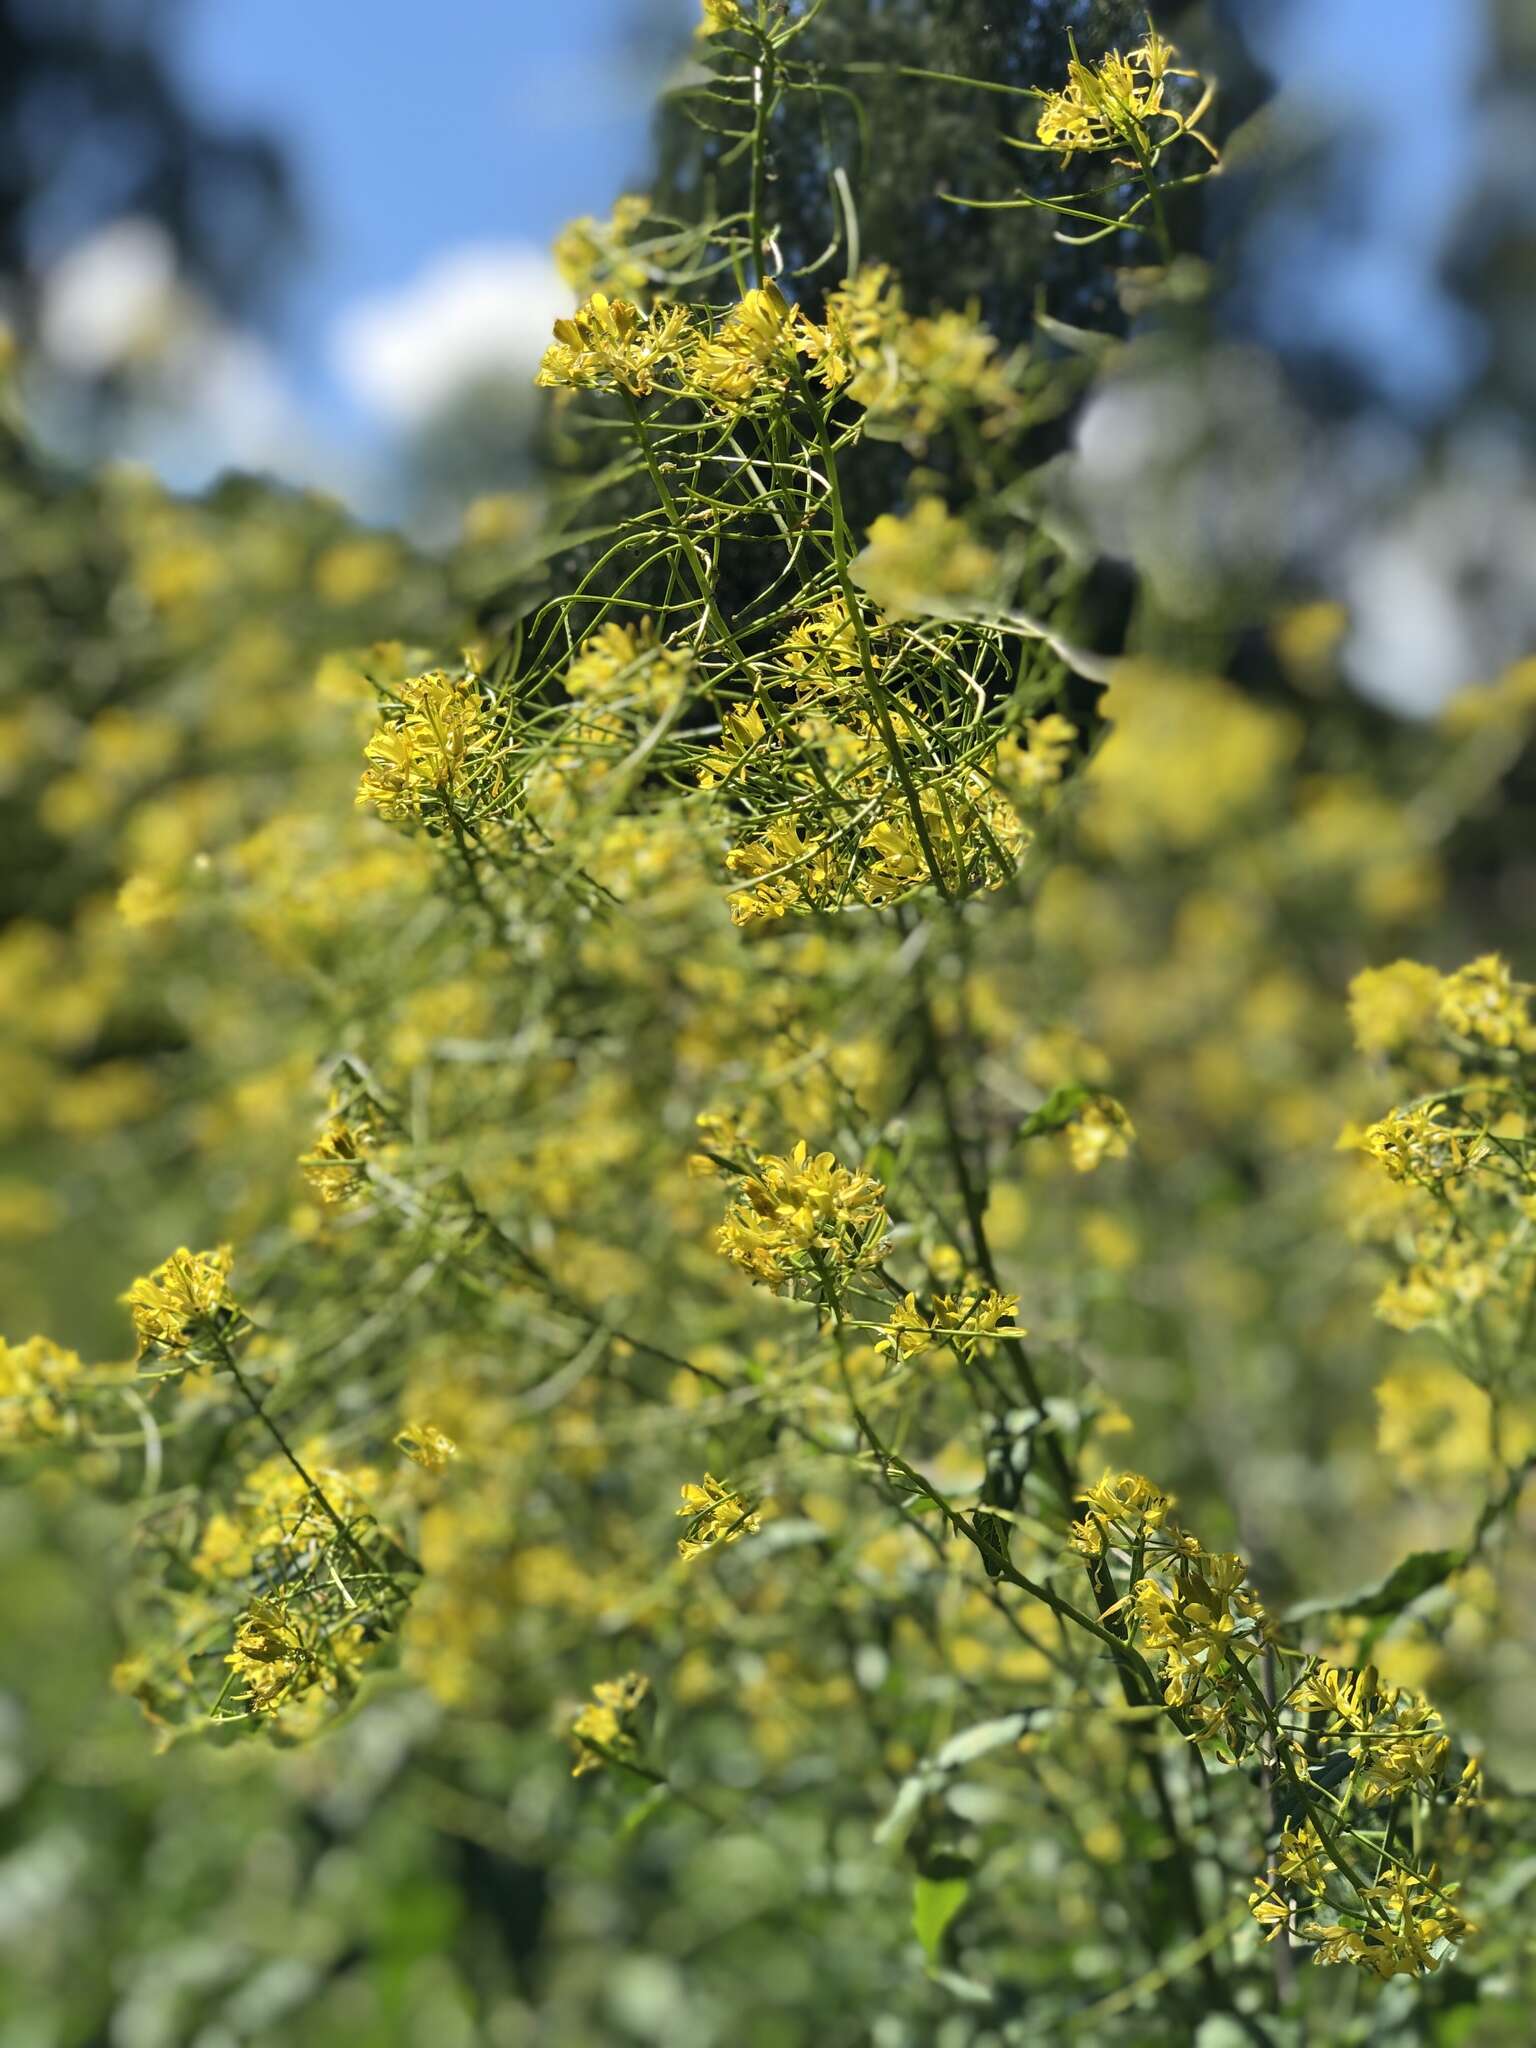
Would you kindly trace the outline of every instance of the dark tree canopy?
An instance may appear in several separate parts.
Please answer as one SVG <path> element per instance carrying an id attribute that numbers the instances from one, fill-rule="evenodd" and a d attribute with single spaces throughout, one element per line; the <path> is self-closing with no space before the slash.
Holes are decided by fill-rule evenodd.
<path id="1" fill-rule="evenodd" d="M 954 195 L 1006 199 L 1027 177 L 1033 190 L 1069 189 L 1052 161 L 1011 152 L 999 143 L 999 131 L 1032 137 L 1037 108 L 1027 99 L 909 76 L 915 70 L 1022 90 L 1058 83 L 1066 65 L 1068 28 L 1086 56 L 1139 34 L 1145 13 L 1130 0 L 1013 0 L 833 0 L 795 46 L 796 61 L 820 71 L 828 93 L 791 95 L 776 122 L 769 213 L 796 226 L 781 248 L 789 274 L 813 263 L 838 227 L 830 176 L 842 168 L 855 195 L 862 244 L 894 260 L 913 308 L 975 300 L 1000 331 L 1015 328 L 1040 285 L 1048 289 L 1053 309 L 1099 325 L 1115 316 L 1104 249 L 1073 250 L 1053 241 L 1051 216 L 1025 209 L 984 212 L 955 205 Z M 695 214 L 705 191 L 724 209 L 745 204 L 745 160 L 728 163 L 729 144 L 701 129 L 685 101 L 664 103 L 657 134 L 658 176 L 652 189 L 664 211 Z M 837 283 L 842 267 L 835 260 L 817 275 L 821 284 Z"/>
<path id="2" fill-rule="evenodd" d="M 273 139 L 253 130 L 231 131 L 210 121 L 189 101 L 165 53 L 181 0 L 0 0 L 0 273 L 25 321 L 37 271 L 71 242 L 113 219 L 135 214 L 156 220 L 171 234 L 183 266 L 229 313 L 257 314 L 297 228 L 289 172 Z"/>

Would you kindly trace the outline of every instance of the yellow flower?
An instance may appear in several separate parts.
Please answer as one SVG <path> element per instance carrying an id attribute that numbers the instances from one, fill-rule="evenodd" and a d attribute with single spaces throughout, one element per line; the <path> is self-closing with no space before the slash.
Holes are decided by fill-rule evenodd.
<path id="1" fill-rule="evenodd" d="M 647 315 L 631 302 L 596 291 L 572 316 L 554 321 L 554 342 L 546 350 L 534 382 L 544 388 L 619 389 L 638 397 L 651 392 L 657 372 L 675 360 L 690 330 L 687 313 L 680 307 L 657 308 Z"/>
<path id="2" fill-rule="evenodd" d="M 701 0 L 702 18 L 696 32 L 701 37 L 716 35 L 745 25 L 741 0 Z"/>
<path id="3" fill-rule="evenodd" d="M 611 1759 L 603 1751 L 621 1759 L 638 1754 L 636 1720 L 650 1692 L 649 1679 L 633 1671 L 619 1678 L 595 1684 L 592 1699 L 573 1718 L 569 1731 L 577 1754 L 570 1774 L 575 1778 L 600 1769 Z"/>
<path id="4" fill-rule="evenodd" d="M 1099 1094 L 1090 1098 L 1073 1116 L 1066 1129 L 1070 1157 L 1073 1168 L 1080 1173 L 1094 1172 L 1106 1160 L 1127 1157 L 1135 1137 L 1135 1128 L 1127 1111 L 1113 1096 Z"/>
<path id="5" fill-rule="evenodd" d="M 408 1421 L 393 1439 L 396 1448 L 426 1471 L 439 1471 L 458 1455 L 458 1445 L 434 1424 L 426 1420 Z"/>
<path id="6" fill-rule="evenodd" d="M 1380 969 L 1363 969 L 1349 984 L 1348 1007 L 1355 1043 L 1363 1053 L 1394 1055 L 1434 1034 L 1442 982 L 1436 969 L 1405 958 Z"/>
<path id="7" fill-rule="evenodd" d="M 531 492 L 504 491 L 479 495 L 466 505 L 461 518 L 460 530 L 463 541 L 472 548 L 508 545 L 523 540 L 531 534 L 539 518 L 539 502 Z"/>
<path id="8" fill-rule="evenodd" d="M 630 253 L 627 245 L 633 233 L 649 216 L 651 205 L 648 195 L 624 194 L 616 201 L 611 215 L 605 222 L 588 215 L 573 221 L 557 236 L 552 252 L 556 266 L 566 283 L 584 300 L 601 289 L 613 288 L 626 293 L 641 293 L 652 276 L 646 263 Z"/>
<path id="9" fill-rule="evenodd" d="M 729 899 L 732 921 L 739 925 L 783 917 L 791 910 L 826 908 L 836 900 L 836 869 L 824 841 L 807 837 L 795 819 L 775 819 L 760 837 L 740 841 L 726 857 L 729 872 L 751 879 L 753 887 L 733 893 Z"/>
<path id="10" fill-rule="evenodd" d="M 1199 73 L 1174 66 L 1176 48 L 1149 25 L 1147 39 L 1126 56 L 1110 51 L 1096 67 L 1083 63 L 1073 46 L 1066 87 L 1039 96 L 1045 101 L 1037 125 L 1037 140 L 1047 148 L 1060 150 L 1065 163 L 1074 152 L 1097 152 L 1127 147 L 1139 153 L 1125 160 L 1136 166 L 1140 153 L 1188 133 L 1209 150 L 1211 146 L 1195 126 L 1209 101 L 1209 91 L 1187 117 L 1166 102 L 1166 81 L 1172 78 L 1198 79 Z M 1157 120 L 1172 124 L 1160 136 L 1150 125 Z"/>
<path id="11" fill-rule="evenodd" d="M 889 1224 L 883 1204 L 884 1190 L 879 1181 L 841 1166 L 829 1150 L 813 1156 L 802 1139 L 789 1156 L 761 1155 L 718 1231 L 716 1243 L 721 1253 L 753 1278 L 778 1292 L 797 1281 L 808 1280 L 838 1290 L 851 1274 L 878 1264 L 885 1254 Z"/>
<path id="12" fill-rule="evenodd" d="M 227 1286 L 233 1254 L 226 1244 L 214 1250 L 195 1253 L 180 1247 L 148 1276 L 136 1279 L 122 1299 L 128 1306 L 142 1354 L 154 1347 L 177 1356 L 195 1347 L 204 1334 L 223 1335 L 239 1320 L 240 1311 Z"/>
<path id="13" fill-rule="evenodd" d="M 1319 1657 L 1287 1695 L 1287 1704 L 1291 1709 L 1319 1710 L 1332 1715 L 1336 1721 L 1354 1730 L 1364 1730 L 1374 1722 L 1379 1702 L 1377 1674 L 1373 1666 L 1358 1670 L 1340 1667 Z"/>
<path id="14" fill-rule="evenodd" d="M 869 528 L 867 545 L 852 565 L 858 581 L 884 610 L 898 617 L 953 614 L 979 605 L 994 584 L 998 565 L 991 551 L 972 540 L 962 521 L 951 515 L 937 496 L 920 497 L 906 517 L 882 513 Z"/>
<path id="15" fill-rule="evenodd" d="M 1275 1854 L 1276 1873 L 1287 1884 L 1298 1885 L 1320 1898 L 1325 1890 L 1328 1876 L 1335 1866 L 1311 1821 L 1304 1821 L 1299 1830 L 1286 1821 Z"/>
<path id="16" fill-rule="evenodd" d="M 700 788 L 713 788 L 740 771 L 743 765 L 767 739 L 768 729 L 762 709 L 757 703 L 750 703 L 738 710 L 729 710 L 722 713 L 720 743 L 706 752 L 696 772 L 696 779 Z"/>
<path id="17" fill-rule="evenodd" d="M 1368 1127 L 1359 1140 L 1361 1149 L 1380 1162 L 1395 1181 L 1442 1182 L 1471 1170 L 1489 1154 L 1489 1141 L 1478 1131 L 1451 1129 L 1437 1122 L 1429 1107 L 1395 1108 L 1387 1117 Z"/>
<path id="18" fill-rule="evenodd" d="M 136 874 L 128 877 L 119 890 L 116 901 L 118 913 L 129 928 L 139 929 L 174 917 L 181 905 L 182 898 L 179 891 L 162 877 L 148 874 Z"/>
<path id="19" fill-rule="evenodd" d="M 995 1333 L 1002 1322 L 1013 1323 L 1020 1297 L 990 1289 L 980 1293 L 936 1295 L 927 1310 L 920 1308 L 916 1294 L 910 1292 L 890 1317 L 886 1333 L 877 1344 L 876 1350 L 905 1360 L 920 1355 L 938 1343 L 953 1344 L 963 1358 L 974 1356 L 977 1339 Z"/>
<path id="20" fill-rule="evenodd" d="M 368 764 L 357 791 L 357 805 L 373 805 L 385 819 L 398 824 L 418 819 L 442 802 L 457 802 L 461 807 L 471 793 L 472 772 L 490 758 L 491 736 L 476 678 L 432 670 L 398 685 L 384 711 L 383 724 L 363 749 Z"/>
<path id="21" fill-rule="evenodd" d="M 1514 1049 L 1526 1052 L 1536 1050 L 1536 1028 L 1530 1015 L 1525 986 L 1514 983 L 1508 964 L 1499 955 L 1487 954 L 1447 977 L 1439 988 L 1439 1018 L 1450 1032 L 1497 1050 Z"/>
<path id="22" fill-rule="evenodd" d="M 799 347 L 815 363 L 815 374 L 829 390 L 841 390 L 866 412 L 869 432 L 885 437 L 899 435 L 912 452 L 921 453 L 929 436 L 960 410 L 987 413 L 982 431 L 998 433 L 1018 404 L 1007 365 L 998 360 L 998 342 L 971 310 L 948 309 L 930 318 L 913 318 L 904 310 L 901 291 L 885 265 L 867 266 L 827 297 L 824 325 L 804 322 Z"/>
<path id="23" fill-rule="evenodd" d="M 1377 1448 L 1403 1483 L 1410 1486 L 1481 1474 L 1489 1458 L 1491 1407 L 1489 1397 L 1446 1360 L 1431 1356 L 1404 1360 L 1385 1376 L 1374 1389 L 1377 1406 Z"/>
<path id="24" fill-rule="evenodd" d="M 15 1346 L 0 1338 L 0 1444 L 55 1438 L 72 1433 L 77 1425 L 70 1398 L 85 1369 L 78 1356 L 42 1336 L 35 1336 Z"/>
<path id="25" fill-rule="evenodd" d="M 728 1545 L 760 1530 L 762 1521 L 757 1507 L 706 1472 L 701 1483 L 686 1482 L 682 1487 L 682 1503 L 675 1512 L 689 1521 L 688 1531 L 678 1544 L 679 1557 L 689 1561 L 712 1548 Z"/>
<path id="26" fill-rule="evenodd" d="M 796 691 L 811 691 L 818 695 L 843 690 L 862 676 L 862 658 L 854 619 L 850 615 L 841 592 L 812 609 L 789 632 L 776 652 L 776 660 L 787 673 L 785 679 Z M 866 635 L 880 630 L 866 625 Z"/>
<path id="27" fill-rule="evenodd" d="M 316 592 L 325 602 L 338 606 L 353 605 L 385 589 L 401 569 L 401 550 L 393 540 L 375 535 L 337 542 L 322 553 L 316 561 L 312 572 Z"/>
<path id="28" fill-rule="evenodd" d="M 1028 791 L 1041 791 L 1059 783 L 1078 739 L 1077 728 L 1061 714 L 1052 712 L 1026 721 L 1024 745 L 1014 741 L 999 756 L 999 772 L 1004 780 Z"/>
<path id="29" fill-rule="evenodd" d="M 1337 1922 L 1305 1922 L 1299 1930 L 1302 1938 L 1317 1944 L 1316 1961 L 1323 1964 L 1353 1963 L 1381 1979 L 1433 1973 L 1461 1942 L 1476 1931 L 1440 1887 L 1409 1871 L 1368 1887 L 1365 1896 L 1374 1912 L 1363 1928 L 1353 1929 Z"/>
<path id="30" fill-rule="evenodd" d="M 1120 663 L 1100 705 L 1111 724 L 1088 769 L 1085 831 L 1096 845 L 1118 859 L 1137 859 L 1163 848 L 1189 853 L 1208 844 L 1275 788 L 1301 742 L 1301 728 L 1289 715 L 1251 701 L 1225 682 L 1137 660 Z"/>
<path id="31" fill-rule="evenodd" d="M 700 335 L 686 365 L 691 387 L 707 397 L 735 408 L 747 404 L 767 380 L 780 385 L 791 370 L 799 336 L 799 316 L 773 282 L 748 291 L 713 335 Z"/>
<path id="32" fill-rule="evenodd" d="M 256 1598 L 236 1627 L 233 1648 L 224 1660 L 246 1690 L 236 1695 L 254 1714 L 273 1713 L 287 1700 L 313 1683 L 318 1670 L 313 1647 L 298 1624 L 278 1602 Z"/>
<path id="33" fill-rule="evenodd" d="M 626 705 L 654 715 L 669 709 L 678 701 L 693 665 L 688 649 L 669 647 L 659 639 L 652 622 L 647 616 L 636 627 L 610 621 L 585 640 L 565 674 L 565 687 L 575 701 L 605 706 Z"/>
<path id="34" fill-rule="evenodd" d="M 1264 1930 L 1264 1939 L 1272 1942 L 1290 1923 L 1291 1909 L 1287 1901 L 1273 1890 L 1267 1880 L 1261 1878 L 1256 1880 L 1248 1900 L 1249 1911 Z"/>
<path id="35" fill-rule="evenodd" d="M 329 1207 L 342 1207 L 357 1199 L 366 1189 L 368 1176 L 364 1156 L 374 1137 L 367 1123 L 353 1123 L 340 1114 L 330 1115 L 310 1152 L 299 1161 L 305 1178 L 322 1204 Z"/>
<path id="36" fill-rule="evenodd" d="M 1078 1497 L 1108 1524 L 1140 1524 L 1152 1529 L 1160 1527 L 1175 1504 L 1175 1498 L 1157 1487 L 1142 1475 L 1126 1471 L 1118 1475 L 1106 1471 L 1100 1481 Z"/>

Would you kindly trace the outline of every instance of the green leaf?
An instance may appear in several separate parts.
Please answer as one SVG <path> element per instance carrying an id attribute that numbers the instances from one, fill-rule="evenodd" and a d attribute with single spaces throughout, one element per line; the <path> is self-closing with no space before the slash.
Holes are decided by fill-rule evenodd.
<path id="1" fill-rule="evenodd" d="M 1126 346 L 1120 336 L 1070 324 L 1046 313 L 1038 305 L 1034 314 L 1035 327 L 1044 335 L 1071 354 L 1085 356 L 1096 362 L 1104 362 Z"/>
<path id="2" fill-rule="evenodd" d="M 1096 1091 L 1083 1084 L 1072 1083 L 1057 1087 L 1041 1106 L 1020 1125 L 1016 1135 L 1021 1140 L 1060 1130 L 1070 1123 L 1079 1109 L 1093 1097 Z"/>
<path id="3" fill-rule="evenodd" d="M 951 1970 L 932 1968 L 929 1973 L 932 1982 L 941 1987 L 962 2003 L 980 2009 L 991 2009 L 996 2003 L 996 1995 L 988 1987 Z"/>
<path id="4" fill-rule="evenodd" d="M 935 1755 L 934 1764 L 940 1772 L 949 1772 L 978 1759 L 996 1749 L 1015 1743 L 1031 1724 L 1031 1714 L 1016 1712 L 974 1726 L 958 1734 L 942 1745 Z"/>
<path id="5" fill-rule="evenodd" d="M 1322 1614 L 1384 1619 L 1394 1617 L 1427 1591 L 1441 1584 L 1479 1555 L 1486 1534 L 1511 1511 L 1536 1460 L 1527 1460 L 1514 1472 L 1503 1491 L 1489 1500 L 1481 1511 L 1469 1542 L 1455 1547 L 1410 1553 L 1381 1579 L 1346 1595 L 1310 1600 L 1288 1610 L 1286 1620 L 1299 1620 Z"/>
<path id="6" fill-rule="evenodd" d="M 1032 1709 L 981 1723 L 950 1738 L 931 1758 L 923 1760 L 902 1783 L 891 1806 L 873 1835 L 877 1846 L 898 1847 L 910 1831 L 925 1800 L 943 1790 L 952 1774 L 992 1751 L 1017 1742 L 1026 1729 L 1040 1725 L 1048 1710 Z"/>
<path id="7" fill-rule="evenodd" d="M 1466 1561 L 1466 1548 L 1414 1552 L 1403 1559 L 1379 1584 L 1356 1595 L 1342 1612 L 1363 1616 L 1390 1616 L 1398 1613 L 1424 1592 L 1441 1583 Z"/>
<path id="8" fill-rule="evenodd" d="M 914 1880 L 912 1926 L 929 1966 L 936 1964 L 944 1934 L 965 1903 L 970 1889 L 969 1879 L 961 1876 L 934 1878 L 919 1876 Z"/>
<path id="9" fill-rule="evenodd" d="M 1294 1621 L 1322 1614 L 1371 1617 L 1396 1615 L 1424 1592 L 1445 1581 L 1466 1559 L 1465 1547 L 1415 1552 L 1402 1559 L 1385 1577 L 1351 1593 L 1306 1601 L 1288 1610 L 1286 1619 Z"/>

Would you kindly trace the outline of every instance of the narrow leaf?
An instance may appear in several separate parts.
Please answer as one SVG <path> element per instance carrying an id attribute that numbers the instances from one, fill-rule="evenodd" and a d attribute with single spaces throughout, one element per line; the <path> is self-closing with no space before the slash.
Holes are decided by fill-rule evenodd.
<path id="1" fill-rule="evenodd" d="M 970 1887 L 966 1877 L 931 1878 L 919 1876 L 914 1881 L 912 1926 L 929 1965 L 936 1964 L 945 1932 L 966 1901 Z"/>

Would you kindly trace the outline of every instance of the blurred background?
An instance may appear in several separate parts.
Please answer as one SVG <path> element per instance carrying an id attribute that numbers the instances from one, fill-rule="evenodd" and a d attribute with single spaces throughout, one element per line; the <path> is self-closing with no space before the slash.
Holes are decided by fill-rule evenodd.
<path id="1" fill-rule="evenodd" d="M 335 491 L 362 514 L 442 539 L 467 497 L 528 481 L 532 364 L 568 294 L 548 254 L 559 227 L 648 182 L 650 121 L 659 88 L 687 62 L 694 0 L 576 0 L 554 7 L 467 0 L 444 21 L 411 0 L 353 9 L 168 0 L 5 0 L 0 12 L 0 308 L 38 346 L 26 380 L 30 415 L 49 444 L 80 458 L 127 455 L 184 488 L 233 466 Z M 1402 0 L 1385 27 L 1371 0 L 1216 0 L 1162 17 L 1221 61 L 1226 124 L 1242 131 L 1205 239 L 1221 266 L 1217 363 L 1152 365 L 1084 423 L 1082 493 L 1101 544 L 1136 554 L 1178 610 L 1241 558 L 1245 585 L 1309 573 L 1351 610 L 1347 673 L 1378 699 L 1418 712 L 1522 652 L 1531 632 L 1530 344 L 1522 311 L 1531 257 L 1530 11 L 1517 0 Z M 967 31 L 981 72 L 1033 21 L 940 0 L 914 13 Z M 1167 519 L 1158 495 L 1171 463 L 1181 471 L 1180 517 Z M 1193 436 L 1186 415 L 1196 381 L 1206 424 Z M 1092 7 L 1059 6 L 1053 16 L 1088 21 Z"/>
<path id="2" fill-rule="evenodd" d="M 501 487 L 526 471 L 532 369 L 568 292 L 553 269 L 549 245 L 567 219 L 608 210 L 615 195 L 644 173 L 649 118 L 661 80 L 685 52 L 695 13 L 689 0 L 575 0 L 551 8 L 468 0 L 446 20 L 412 0 L 386 0 L 368 9 L 200 4 L 200 0 L 6 0 L 0 31 L 7 60 L 3 187 L 5 296 L 42 346 L 31 395 L 40 425 L 72 454 L 130 454 L 180 486 L 199 486 L 226 467 L 259 469 L 335 491 L 372 516 L 417 515 L 439 486 Z"/>

